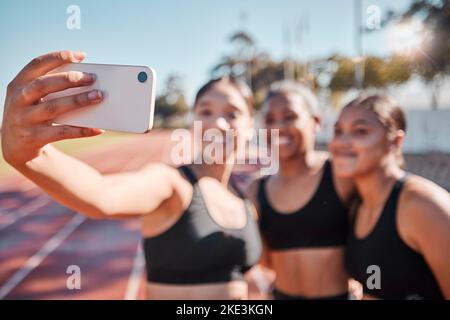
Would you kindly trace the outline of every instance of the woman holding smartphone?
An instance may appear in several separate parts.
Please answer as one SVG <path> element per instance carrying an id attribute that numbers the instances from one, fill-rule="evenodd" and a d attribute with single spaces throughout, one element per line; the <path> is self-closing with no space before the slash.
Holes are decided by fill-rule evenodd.
<path id="1" fill-rule="evenodd" d="M 243 274 L 259 261 L 261 246 L 257 225 L 251 205 L 229 181 L 233 166 L 233 158 L 246 139 L 245 130 L 252 127 L 253 104 L 251 91 L 243 84 L 233 78 L 223 78 L 208 82 L 197 94 L 194 109 L 195 120 L 201 121 L 203 132 L 213 128 L 222 138 L 223 156 L 209 160 L 214 164 L 192 164 L 176 168 L 160 163 L 150 163 L 137 171 L 103 175 L 87 164 L 57 150 L 49 144 L 59 140 L 95 136 L 104 131 L 93 128 L 82 128 L 65 125 L 53 126 L 52 120 L 63 113 L 80 108 L 88 108 L 102 100 L 101 91 L 93 91 L 44 102 L 40 99 L 48 94 L 75 87 L 89 86 L 96 80 L 94 75 L 78 72 L 46 73 L 69 62 L 80 62 L 85 58 L 83 53 L 65 51 L 47 54 L 32 60 L 15 78 L 8 86 L 2 130 L 2 149 L 5 160 L 60 203 L 90 218 L 97 219 L 142 217 L 142 230 L 144 250 L 147 263 L 147 295 L 149 299 L 247 299 L 248 290 Z M 228 130 L 232 132 L 231 141 L 226 140 Z M 233 143 L 233 148 L 226 148 L 227 143 Z"/>
<path id="2" fill-rule="evenodd" d="M 435 299 L 450 298 L 450 200 L 449 193 L 429 180 L 405 172 L 402 151 L 402 146 L 406 130 L 406 120 L 403 112 L 392 98 L 380 95 L 358 97 L 343 108 L 335 127 L 335 135 L 330 144 L 330 150 L 333 156 L 334 171 L 338 177 L 354 180 L 359 198 L 354 207 L 349 237 L 346 249 L 346 266 L 349 274 L 362 284 L 365 299 Z"/>
<path id="3" fill-rule="evenodd" d="M 279 129 L 279 138 L 275 139 L 269 132 L 269 145 L 278 144 L 280 170 L 276 174 L 254 181 L 250 186 L 248 192 L 258 210 L 261 234 L 265 243 L 264 263 L 276 272 L 276 277 L 273 298 L 283 300 L 295 300 L 318 299 L 343 300 L 348 299 L 348 277 L 344 267 L 344 250 L 348 229 L 348 215 L 347 206 L 353 195 L 353 186 L 347 179 L 337 178 L 332 170 L 328 153 L 314 150 L 315 135 L 321 122 L 317 112 L 317 98 L 310 89 L 297 83 L 287 82 L 274 83 L 265 100 L 262 110 L 263 125 L 267 129 Z"/>

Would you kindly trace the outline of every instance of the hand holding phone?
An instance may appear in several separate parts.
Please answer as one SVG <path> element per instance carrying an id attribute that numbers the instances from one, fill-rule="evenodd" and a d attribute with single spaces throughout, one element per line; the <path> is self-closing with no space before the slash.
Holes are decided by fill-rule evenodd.
<path id="1" fill-rule="evenodd" d="M 8 85 L 5 102 L 1 131 L 3 158 L 11 165 L 17 168 L 25 166 L 27 162 L 41 155 L 45 145 L 61 140 L 97 136 L 105 131 L 100 129 L 134 132 L 146 132 L 151 128 L 153 119 L 155 74 L 153 70 L 145 67 L 98 65 L 80 63 L 85 57 L 84 53 L 73 51 L 60 51 L 45 54 L 30 61 Z M 95 87 L 103 92 L 104 97 L 99 95 Z M 61 70 L 79 70 L 76 72 L 65 72 Z M 90 74 L 96 74 L 96 81 Z M 141 72 L 146 72 L 146 78 Z"/>
<path id="2" fill-rule="evenodd" d="M 114 65 L 82 63 L 70 63 L 53 70 L 49 73 L 58 73 L 72 71 L 78 71 L 95 75 L 95 82 L 89 86 L 71 88 L 48 95 L 41 100 L 47 101 L 97 89 L 102 92 L 103 100 L 99 104 L 83 109 L 74 110 L 63 114 L 54 119 L 55 123 L 82 127 L 97 128 L 108 130 L 135 133 L 146 133 L 152 128 L 154 111 L 155 95 L 156 73 L 153 69 L 143 66 Z"/>

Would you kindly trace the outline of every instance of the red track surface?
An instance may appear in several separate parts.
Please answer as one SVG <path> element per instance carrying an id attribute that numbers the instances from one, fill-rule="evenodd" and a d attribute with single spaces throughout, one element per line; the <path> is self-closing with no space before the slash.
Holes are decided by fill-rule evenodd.
<path id="1" fill-rule="evenodd" d="M 30 182 L 17 174 L 0 183 L 0 299 L 140 299 L 144 297 L 145 275 L 142 256 L 138 249 L 140 244 L 139 221 L 135 219 L 123 221 L 101 221 L 87 219 L 53 201 Z M 131 138 L 125 142 L 105 150 L 87 153 L 77 156 L 104 173 L 133 170 L 152 160 L 169 161 L 171 143 L 169 131 L 161 131 L 156 130 L 148 134 Z M 70 265 L 78 265 L 81 271 L 81 289 L 67 290 L 66 281 L 70 275 L 65 272 Z M 260 273 L 264 281 L 253 280 L 258 276 L 248 275 L 251 298 L 263 298 L 259 295 L 257 285 L 269 280 L 272 275 L 265 273 Z"/>

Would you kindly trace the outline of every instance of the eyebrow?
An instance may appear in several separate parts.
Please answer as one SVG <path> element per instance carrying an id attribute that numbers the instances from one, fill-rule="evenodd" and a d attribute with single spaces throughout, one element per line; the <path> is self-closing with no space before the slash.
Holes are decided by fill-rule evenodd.
<path id="1" fill-rule="evenodd" d="M 234 109 L 238 111 L 243 111 L 241 110 L 243 109 L 238 107 L 234 104 L 227 103 L 227 107 Z"/>
<path id="2" fill-rule="evenodd" d="M 210 106 L 211 103 L 208 101 L 199 101 L 197 104 L 198 107 L 205 107 Z"/>
<path id="3" fill-rule="evenodd" d="M 267 108 L 266 114 L 271 113 L 282 113 L 283 115 L 287 114 L 291 114 L 298 115 L 300 114 L 292 109 L 293 108 L 287 107 L 289 108 L 283 108 L 283 110 L 272 110 L 271 108 Z"/>
<path id="4" fill-rule="evenodd" d="M 359 119 L 351 123 L 352 126 L 359 125 L 366 125 L 370 124 L 370 122 L 366 120 L 362 119 Z M 338 120 L 333 127 L 341 126 L 341 124 Z"/>

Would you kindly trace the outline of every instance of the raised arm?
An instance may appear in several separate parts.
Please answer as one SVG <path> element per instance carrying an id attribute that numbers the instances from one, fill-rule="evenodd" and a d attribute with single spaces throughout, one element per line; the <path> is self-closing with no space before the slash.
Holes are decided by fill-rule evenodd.
<path id="1" fill-rule="evenodd" d="M 60 203 L 91 218 L 102 218 L 145 214 L 155 210 L 162 202 L 173 194 L 174 179 L 177 177 L 174 169 L 162 164 L 150 164 L 138 171 L 108 175 L 103 175 L 89 165 L 54 148 L 50 143 L 61 140 L 94 136 L 103 133 L 102 129 L 84 128 L 65 125 L 52 125 L 53 119 L 66 112 L 80 108 L 85 108 L 100 102 L 102 98 L 101 92 L 93 91 L 44 102 L 40 99 L 50 93 L 74 87 L 89 86 L 95 81 L 95 76 L 79 72 L 62 72 L 49 75 L 48 72 L 66 63 L 83 61 L 84 53 L 64 51 L 47 54 L 32 60 L 15 78 L 8 86 L 2 125 L 2 152 L 6 161 Z"/>

